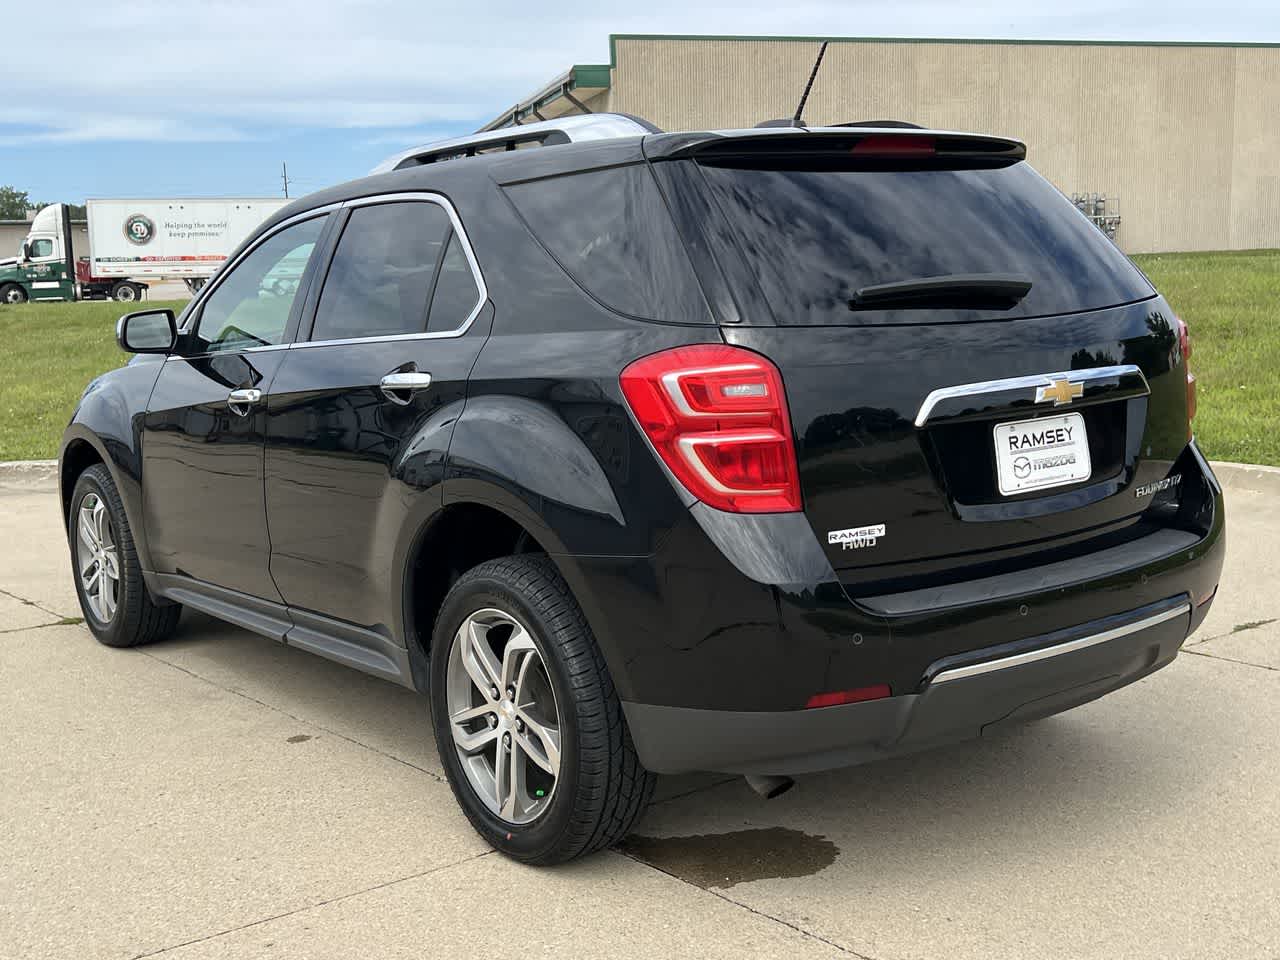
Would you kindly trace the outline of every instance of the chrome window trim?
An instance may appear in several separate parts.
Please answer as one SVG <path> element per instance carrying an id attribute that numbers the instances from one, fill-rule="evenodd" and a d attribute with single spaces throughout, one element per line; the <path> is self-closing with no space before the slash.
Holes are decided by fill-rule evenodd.
<path id="1" fill-rule="evenodd" d="M 1120 365 L 1024 376 L 965 384 L 937 389 L 930 392 L 921 405 L 914 421 L 916 428 L 925 426 L 935 407 L 944 400 L 960 397 L 978 396 L 1012 390 L 1051 386 L 1055 381 L 1064 379 L 1074 383 L 1082 384 L 1100 380 L 1117 379 L 1124 376 L 1136 375 L 1141 378 L 1144 394 L 1150 394 L 1149 383 L 1140 368 L 1131 364 Z"/>
<path id="2" fill-rule="evenodd" d="M 1191 602 L 1184 602 L 1176 607 L 1128 624 L 1095 634 L 1040 649 L 960 667 L 944 670 L 932 678 L 930 686 L 955 680 L 977 676 L 1074 652 L 1132 634 L 1191 613 Z"/>
<path id="3" fill-rule="evenodd" d="M 209 297 L 219 288 L 229 274 L 246 257 L 266 241 L 281 231 L 303 221 L 338 210 L 344 205 L 336 202 L 301 212 L 277 224 L 257 237 L 250 246 L 241 251 L 233 260 L 225 262 L 218 270 L 213 278 L 199 291 L 186 308 L 186 317 L 182 326 L 177 331 L 180 336 L 191 332 L 191 325 Z M 261 350 L 267 347 L 245 348 L 245 350 Z M 270 347 L 283 347 L 288 345 L 281 344 Z"/>
<path id="4" fill-rule="evenodd" d="M 458 237 L 478 291 L 478 300 L 461 325 L 448 331 L 397 334 L 318 340 L 296 340 L 288 345 L 290 349 L 411 340 L 451 339 L 463 336 L 468 331 L 488 300 L 487 286 L 468 236 L 452 203 L 441 194 L 429 191 L 413 191 L 383 194 L 343 201 L 341 208 L 355 208 L 393 202 L 430 202 L 442 207 L 449 218 L 454 236 Z M 340 240 L 339 236 L 329 263 L 337 256 Z M 322 285 L 316 307 L 317 311 L 324 292 Z"/>

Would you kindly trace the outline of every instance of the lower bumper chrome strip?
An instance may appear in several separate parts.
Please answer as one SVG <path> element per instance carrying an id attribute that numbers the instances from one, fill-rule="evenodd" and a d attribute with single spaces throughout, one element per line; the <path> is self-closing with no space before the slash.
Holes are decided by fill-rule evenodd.
<path id="1" fill-rule="evenodd" d="M 976 676 L 1012 667 L 1035 662 L 1081 650 L 1138 632 L 1190 613 L 1192 604 L 1185 602 L 1179 606 L 1131 623 L 1102 632 L 1040 649 L 942 671 L 931 680 L 932 685 Z"/>

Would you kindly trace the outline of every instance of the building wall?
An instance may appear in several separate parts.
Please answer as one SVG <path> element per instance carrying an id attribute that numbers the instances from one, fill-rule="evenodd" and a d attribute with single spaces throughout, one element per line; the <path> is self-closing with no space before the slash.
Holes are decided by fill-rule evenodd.
<path id="1" fill-rule="evenodd" d="M 1129 252 L 1280 247 L 1280 48 L 1033 43 L 838 41 L 830 45 L 804 115 L 810 123 L 895 118 L 934 127 L 1009 135 L 1026 141 L 1029 161 L 1064 192 L 1100 193 L 1117 199 L 1122 222 L 1117 240 Z M 762 120 L 792 115 L 818 49 L 816 40 L 733 40 L 617 37 L 609 108 L 646 117 L 665 129 L 750 127 Z"/>
<path id="2" fill-rule="evenodd" d="M 30 232 L 31 223 L 27 221 L 0 221 L 0 259 L 7 259 L 17 256 L 22 242 Z M 88 256 L 88 242 L 87 221 L 73 219 L 72 228 L 75 239 L 72 244 L 78 256 Z"/>

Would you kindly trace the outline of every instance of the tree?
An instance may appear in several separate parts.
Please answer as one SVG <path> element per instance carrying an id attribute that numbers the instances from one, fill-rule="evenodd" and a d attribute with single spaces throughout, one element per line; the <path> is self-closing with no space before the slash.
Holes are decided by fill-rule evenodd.
<path id="1" fill-rule="evenodd" d="M 27 191 L 20 191 L 10 185 L 0 186 L 0 219 L 7 219 L 22 220 L 26 218 L 26 212 L 30 205 L 29 197 Z"/>

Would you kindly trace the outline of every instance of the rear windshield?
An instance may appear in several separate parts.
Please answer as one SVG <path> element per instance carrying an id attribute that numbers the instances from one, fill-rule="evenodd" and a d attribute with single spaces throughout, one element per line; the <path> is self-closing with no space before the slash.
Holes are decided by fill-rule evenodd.
<path id="1" fill-rule="evenodd" d="M 1085 216 L 1025 162 L 966 169 L 801 169 L 737 164 L 731 160 L 699 163 L 701 173 L 730 229 L 706 231 L 719 256 L 741 255 L 758 282 L 777 323 L 815 325 L 900 324 L 1030 317 L 1096 309 L 1142 299 L 1153 293 L 1142 274 Z M 874 285 L 961 274 L 1017 274 L 1032 281 L 1031 291 L 1009 309 L 938 308 L 851 310 L 850 303 L 859 289 Z"/>

